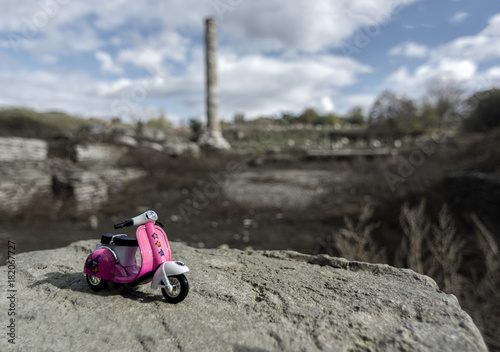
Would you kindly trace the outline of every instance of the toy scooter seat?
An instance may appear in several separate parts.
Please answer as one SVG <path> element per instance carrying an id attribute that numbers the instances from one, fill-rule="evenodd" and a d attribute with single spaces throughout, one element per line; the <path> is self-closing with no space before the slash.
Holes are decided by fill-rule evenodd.
<path id="1" fill-rule="evenodd" d="M 109 244 L 113 239 L 113 244 L 116 245 L 120 246 L 133 247 L 138 246 L 138 243 L 136 239 L 130 238 L 125 235 L 113 235 L 114 234 L 108 233 L 106 233 L 101 236 L 101 243 L 104 244 Z"/>

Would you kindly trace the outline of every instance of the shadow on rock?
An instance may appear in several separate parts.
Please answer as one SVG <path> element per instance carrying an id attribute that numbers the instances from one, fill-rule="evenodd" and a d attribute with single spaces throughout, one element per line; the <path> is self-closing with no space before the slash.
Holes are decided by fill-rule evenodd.
<path id="1" fill-rule="evenodd" d="M 270 350 L 258 348 L 249 347 L 240 345 L 239 344 L 235 344 L 233 347 L 233 351 L 236 352 L 270 352 Z"/>
<path id="2" fill-rule="evenodd" d="M 88 294 L 92 294 L 96 296 L 108 296 L 119 295 L 125 298 L 134 300 L 143 303 L 149 303 L 163 300 L 163 296 L 161 295 L 144 292 L 139 290 L 139 286 L 135 287 L 113 284 L 109 281 L 108 289 L 104 289 L 98 292 L 95 292 L 90 289 L 86 282 L 85 276 L 81 273 L 71 273 L 51 272 L 46 274 L 44 279 L 39 280 L 28 286 L 30 288 L 35 288 L 47 284 L 49 284 L 61 290 L 68 290 Z"/>

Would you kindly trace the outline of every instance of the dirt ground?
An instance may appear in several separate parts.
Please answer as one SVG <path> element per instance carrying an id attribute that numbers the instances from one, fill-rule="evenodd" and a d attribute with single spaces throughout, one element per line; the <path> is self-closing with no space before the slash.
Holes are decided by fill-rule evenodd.
<path id="1" fill-rule="evenodd" d="M 210 247 L 227 246 L 231 248 L 278 249 L 291 249 L 310 253 L 315 251 L 318 244 L 317 239 L 328 234 L 331 230 L 331 224 L 321 217 L 322 201 L 333 184 L 344 184 L 346 176 L 324 170 L 293 170 L 273 169 L 260 171 L 255 170 L 232 174 L 217 183 L 210 176 L 197 187 L 185 188 L 160 189 L 154 196 L 152 204 L 141 203 L 124 205 L 130 210 L 122 210 L 115 215 L 95 213 L 86 218 L 66 219 L 60 221 L 37 219 L 4 225 L 0 231 L 2 241 L 9 239 L 15 241 L 19 252 L 60 247 L 81 239 L 98 239 L 101 233 L 114 231 L 113 224 L 150 208 L 157 211 L 171 241 L 183 241 L 195 247 Z M 97 217 L 98 225 L 96 229 L 91 228 L 90 217 Z M 130 236 L 134 236 L 134 230 L 130 228 L 123 231 Z"/>
<path id="2" fill-rule="evenodd" d="M 9 221 L 0 231 L 2 241 L 9 239 L 16 241 L 17 252 L 21 252 L 59 247 L 81 239 L 99 239 L 102 232 L 115 232 L 112 225 L 150 208 L 157 211 L 170 239 L 174 241 L 181 241 L 197 247 L 215 247 L 224 246 L 241 249 L 291 249 L 308 253 L 320 252 L 319 243 L 337 226 L 342 226 L 342 216 L 357 213 L 362 202 L 368 200 L 367 195 L 358 195 L 353 187 L 356 175 L 331 162 L 316 163 L 288 161 L 279 165 L 271 161 L 257 167 L 252 167 L 239 163 L 239 168 L 233 171 L 226 168 L 204 172 L 198 172 L 188 184 L 154 185 L 144 188 L 143 193 L 131 200 L 124 200 L 122 195 L 113 196 L 108 207 L 84 216 L 61 215 L 47 219 L 40 217 L 21 216 L 19 221 Z M 98 219 L 97 229 L 91 228 L 91 217 Z M 130 228 L 124 231 L 130 236 L 134 236 L 134 230 Z M 334 199 L 344 199 L 341 205 Z M 351 200 L 345 201 L 346 195 L 350 195 Z M 112 208 L 118 208 L 114 214 Z"/>
<path id="3" fill-rule="evenodd" d="M 426 198 L 429 217 L 435 216 L 443 204 L 451 201 L 452 197 L 443 180 L 449 172 L 460 170 L 478 157 L 473 153 L 464 158 L 463 151 L 476 143 L 472 139 L 467 145 L 450 142 L 435 146 L 435 152 L 430 155 L 409 174 L 392 188 L 386 172 L 396 174 L 412 152 L 387 157 L 313 160 L 305 158 L 304 154 L 268 153 L 257 156 L 232 154 L 223 155 L 208 153 L 195 160 L 187 158 L 167 159 L 162 155 L 145 158 L 139 150 L 128 156 L 124 166 L 139 166 L 150 172 L 148 177 L 133 184 L 119 194 L 112 194 L 106 206 L 86 214 L 74 214 L 69 205 L 57 214 L 45 215 L 50 212 L 50 200 L 39 199 L 21 213 L 7 219 L 0 229 L 0 238 L 2 242 L 2 258 L 6 253 L 6 240 L 15 240 L 17 253 L 22 252 L 60 247 L 78 240 L 99 238 L 102 233 L 115 231 L 112 225 L 149 209 L 157 211 L 171 241 L 181 241 L 196 247 L 216 248 L 220 246 L 242 249 L 290 249 L 306 253 L 335 253 L 334 244 L 329 241 L 332 233 L 344 227 L 344 217 L 356 219 L 364 205 L 368 205 L 374 209 L 373 221 L 381 223 L 375 235 L 383 246 L 394 247 L 399 245 L 401 233 L 398 220 L 400 208 L 405 201 L 416 203 L 422 198 Z M 123 231 L 133 237 L 134 229 L 130 228 Z"/>

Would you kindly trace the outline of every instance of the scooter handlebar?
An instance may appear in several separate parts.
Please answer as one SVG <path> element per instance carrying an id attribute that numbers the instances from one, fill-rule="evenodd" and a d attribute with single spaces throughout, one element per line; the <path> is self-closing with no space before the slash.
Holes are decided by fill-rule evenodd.
<path id="1" fill-rule="evenodd" d="M 114 225 L 114 228 L 117 229 L 134 225 L 138 226 L 143 225 L 149 222 L 153 222 L 154 223 L 158 220 L 158 216 L 157 213 L 151 210 L 149 210 L 137 216 L 120 223 Z"/>
<path id="2" fill-rule="evenodd" d="M 114 228 L 117 229 L 121 228 L 126 227 L 132 226 L 134 223 L 135 222 L 131 219 L 129 219 L 125 221 L 114 225 Z"/>

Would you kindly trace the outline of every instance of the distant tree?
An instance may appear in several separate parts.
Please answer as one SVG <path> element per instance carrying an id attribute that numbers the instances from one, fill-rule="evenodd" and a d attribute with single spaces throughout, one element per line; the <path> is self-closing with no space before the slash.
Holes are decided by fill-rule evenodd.
<path id="1" fill-rule="evenodd" d="M 201 135 L 203 131 L 203 125 L 201 121 L 197 119 L 193 118 L 189 120 L 189 126 L 192 134 L 191 141 L 198 141 L 198 140 Z"/>
<path id="2" fill-rule="evenodd" d="M 283 113 L 282 118 L 281 116 L 281 121 L 285 124 L 290 124 L 295 122 L 297 118 L 298 117 L 294 115 L 289 113 Z"/>
<path id="3" fill-rule="evenodd" d="M 307 124 L 314 124 L 317 120 L 319 116 L 315 109 L 311 108 L 306 108 L 303 113 L 298 117 L 297 122 Z"/>
<path id="4" fill-rule="evenodd" d="M 162 111 L 160 115 L 156 118 L 155 118 L 148 120 L 145 126 L 153 129 L 166 130 L 171 128 L 172 127 L 171 123 L 167 120 L 165 113 Z"/>
<path id="5" fill-rule="evenodd" d="M 416 108 L 413 101 L 403 96 L 390 91 L 385 91 L 375 102 L 370 110 L 369 117 L 370 127 L 372 134 L 379 135 L 383 135 L 391 137 L 401 137 L 399 136 L 418 133 L 416 117 Z"/>
<path id="6" fill-rule="evenodd" d="M 245 115 L 243 113 L 237 112 L 239 113 L 235 113 L 233 119 L 234 124 L 243 124 L 245 121 Z"/>
<path id="7" fill-rule="evenodd" d="M 439 114 L 438 109 L 432 105 L 426 102 L 422 106 L 419 110 L 417 115 L 417 119 L 418 127 L 423 130 L 436 128 L 440 126 L 440 118 Z"/>
<path id="8" fill-rule="evenodd" d="M 357 106 L 352 108 L 347 112 L 346 119 L 347 122 L 352 124 L 361 125 L 365 123 L 365 121 L 362 107 Z"/>
<path id="9" fill-rule="evenodd" d="M 136 134 L 138 137 L 142 137 L 143 135 L 144 128 L 145 124 L 143 120 L 141 119 L 137 119 L 135 128 L 136 130 Z"/>
<path id="10" fill-rule="evenodd" d="M 261 116 L 262 117 L 258 117 L 252 121 L 252 124 L 256 126 L 267 126 L 274 125 L 276 121 L 273 118 Z"/>
<path id="11" fill-rule="evenodd" d="M 372 107 L 369 114 L 369 118 L 372 120 L 392 120 L 405 119 L 413 117 L 415 112 L 415 108 L 413 102 L 405 97 L 394 92 L 390 91 L 384 91 L 381 95 L 375 102 Z"/>
<path id="12" fill-rule="evenodd" d="M 429 83 L 424 99 L 424 103 L 434 108 L 438 118 L 440 128 L 446 128 L 446 124 L 459 118 L 463 112 L 463 108 L 465 99 L 465 92 L 462 85 L 458 80 L 451 76 L 446 76 L 444 77 L 440 77 L 433 80 Z"/>
<path id="13" fill-rule="evenodd" d="M 468 117 L 465 119 L 464 124 L 465 129 L 472 131 L 487 131 L 494 128 L 500 127 L 500 89 L 494 89 L 478 92 L 472 95 L 466 102 L 466 104 L 470 111 Z"/>
<path id="14" fill-rule="evenodd" d="M 291 123 L 299 123 L 317 125 L 330 125 L 343 122 L 338 116 L 333 113 L 328 113 L 324 115 L 320 115 L 315 109 L 311 108 L 306 108 L 298 117 L 288 114 L 283 114 L 282 120 Z"/>
<path id="15" fill-rule="evenodd" d="M 339 124 L 342 122 L 341 118 L 333 113 L 327 113 L 329 114 L 317 116 L 318 117 L 314 123 L 315 124 L 328 125 Z"/>

